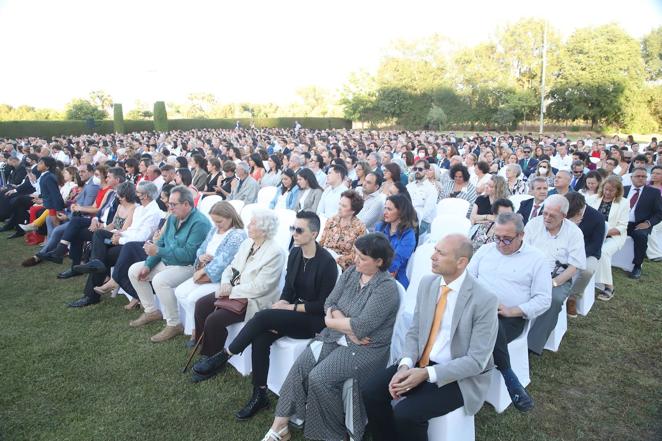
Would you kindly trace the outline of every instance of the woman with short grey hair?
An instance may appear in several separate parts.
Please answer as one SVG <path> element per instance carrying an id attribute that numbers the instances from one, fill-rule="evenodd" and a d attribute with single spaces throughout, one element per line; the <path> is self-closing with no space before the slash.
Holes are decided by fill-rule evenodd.
<path id="1" fill-rule="evenodd" d="M 285 252 L 274 239 L 278 226 L 278 218 L 274 211 L 263 209 L 256 209 L 247 227 L 248 237 L 240 246 L 231 263 L 223 271 L 218 289 L 213 293 L 200 298 L 195 304 L 195 335 L 202 339 L 200 360 L 193 366 L 193 382 L 203 381 L 217 374 L 224 364 L 218 363 L 218 359 L 222 357 L 228 333 L 227 328 L 231 324 L 250 320 L 258 311 L 269 308 L 278 300 L 280 279 L 285 263 Z"/>
<path id="2" fill-rule="evenodd" d="M 505 170 L 505 177 L 507 181 L 509 190 L 511 195 L 516 195 L 527 194 L 528 190 L 527 185 L 522 178 L 522 170 L 519 164 L 508 164 L 504 166 Z"/>

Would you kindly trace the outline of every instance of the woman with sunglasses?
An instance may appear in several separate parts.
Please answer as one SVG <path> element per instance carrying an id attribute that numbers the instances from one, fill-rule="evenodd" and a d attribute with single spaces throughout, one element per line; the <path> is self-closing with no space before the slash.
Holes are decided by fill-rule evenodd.
<path id="1" fill-rule="evenodd" d="M 294 245 L 290 252 L 287 264 L 285 282 L 280 299 L 268 309 L 261 310 L 248 322 L 225 350 L 215 357 L 219 365 L 225 364 L 233 354 L 239 354 L 252 344 L 252 374 L 253 392 L 251 397 L 242 409 L 235 414 L 236 419 L 246 420 L 269 405 L 267 393 L 267 380 L 269 369 L 269 357 L 271 345 L 282 337 L 301 339 L 312 338 L 325 327 L 323 305 L 335 285 L 338 273 L 337 266 L 331 254 L 316 242 L 320 227 L 320 218 L 312 211 L 299 211 L 291 229 Z"/>

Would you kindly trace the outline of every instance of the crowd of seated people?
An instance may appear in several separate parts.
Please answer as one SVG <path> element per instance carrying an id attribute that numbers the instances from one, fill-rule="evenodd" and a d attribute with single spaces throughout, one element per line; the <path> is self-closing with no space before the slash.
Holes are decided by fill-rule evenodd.
<path id="1" fill-rule="evenodd" d="M 81 297 L 66 304 L 72 308 L 86 308 L 119 291 L 129 297 L 130 327 L 139 328 L 156 321 L 164 326 L 149 339 L 156 344 L 186 336 L 185 347 L 201 353 L 190 369 L 193 382 L 210 380 L 251 345 L 253 392 L 235 417 L 244 421 L 269 406 L 267 384 L 272 346 L 283 337 L 311 340 L 287 373 L 265 441 L 290 439 L 289 419 L 303 421 L 306 439 L 359 439 L 369 432 L 374 439 L 427 439 L 427 421 L 463 407 L 469 416 L 478 412 L 485 400 L 493 367 L 500 373 L 515 407 L 525 413 L 535 404 L 511 366 L 508 344 L 526 332 L 530 353 L 541 355 L 565 303 L 569 317 L 576 317 L 577 304 L 593 278 L 599 299 L 608 301 L 615 295 L 612 260 L 630 238 L 633 256 L 630 278 L 641 279 L 643 261 L 662 261 L 662 148 L 653 137 L 645 147 L 632 139 L 604 138 L 570 140 L 564 135 L 477 134 L 461 137 L 453 133 L 430 132 L 237 128 L 126 134 L 0 139 L 0 228 L 12 240 L 25 236 L 26 247 L 41 247 L 21 262 L 26 268 L 48 262 L 59 268 L 54 275 L 63 280 L 87 275 L 80 287 Z M 413 317 L 394 365 L 387 365 L 402 294 L 416 298 Z M 433 223 L 439 214 L 463 218 L 472 229 L 430 240 Z M 410 281 L 412 255 L 426 242 L 435 247 L 422 280 Z M 440 213 L 437 204 L 449 198 L 462 199 L 468 211 Z M 282 239 L 282 209 L 291 211 L 290 246 L 284 250 Z M 267 188 L 271 198 L 258 203 L 258 194 Z M 249 220 L 240 213 L 244 205 L 252 205 Z M 242 323 L 241 330 L 228 339 L 230 327 Z"/>

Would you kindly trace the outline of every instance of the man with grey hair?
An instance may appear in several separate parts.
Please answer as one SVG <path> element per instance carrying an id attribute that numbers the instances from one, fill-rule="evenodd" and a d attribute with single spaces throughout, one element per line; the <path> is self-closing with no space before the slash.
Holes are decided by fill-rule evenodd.
<path id="1" fill-rule="evenodd" d="M 529 333 L 528 340 L 529 350 L 541 356 L 545 344 L 549 336 L 557 324 L 558 316 L 569 293 L 573 277 L 577 271 L 586 268 L 586 259 L 583 234 L 577 225 L 566 219 L 569 207 L 568 199 L 560 195 L 552 195 L 546 199 L 542 215 L 530 220 L 525 227 L 525 243 L 538 249 L 545 257 L 546 267 L 552 278 L 552 298 L 550 308 L 543 314 L 537 318 Z"/>
<path id="2" fill-rule="evenodd" d="M 162 319 L 162 314 L 155 306 L 155 293 L 159 300 L 167 324 L 162 331 L 151 337 L 151 341 L 155 343 L 165 341 L 183 333 L 183 327 L 179 317 L 178 306 L 174 291 L 177 286 L 192 276 L 194 271 L 193 264 L 196 258 L 196 252 L 211 228 L 211 224 L 205 215 L 194 207 L 194 200 L 191 191 L 182 185 L 172 188 L 168 205 L 171 214 L 166 221 L 163 232 L 155 243 L 145 242 L 144 250 L 148 258 L 143 262 L 134 263 L 128 270 L 129 278 L 138 295 L 145 312 L 137 319 L 130 322 L 130 326 L 137 327 Z"/>
<path id="3" fill-rule="evenodd" d="M 156 231 L 162 217 L 162 213 L 156 201 L 159 196 L 159 192 L 156 185 L 149 181 L 141 181 L 138 185 L 135 193 L 140 204 L 135 208 L 131 224 L 125 231 L 110 231 L 106 229 L 97 229 L 92 236 L 91 258 L 87 264 L 77 265 L 72 270 L 82 274 L 89 274 L 84 290 L 83 297 L 69 304 L 70 307 L 84 307 L 100 302 L 100 295 L 94 288 L 102 285 L 107 276 L 110 276 L 110 270 L 118 260 L 123 245 L 129 242 L 144 242 Z M 129 188 L 134 186 L 129 182 L 125 182 L 118 187 L 117 195 L 126 198 L 123 194 L 123 187 Z"/>
<path id="4" fill-rule="evenodd" d="M 228 199 L 231 200 L 240 200 L 247 204 L 256 203 L 259 189 L 259 186 L 256 180 L 249 174 L 250 170 L 250 166 L 246 162 L 242 161 L 237 164 L 236 173 L 238 179 L 231 182 L 231 192 Z"/>
<path id="5" fill-rule="evenodd" d="M 383 177 L 383 171 L 381 167 L 381 156 L 379 152 L 372 152 L 368 155 L 367 160 L 369 165 L 372 171 L 373 171 Z"/>
<path id="6" fill-rule="evenodd" d="M 554 188 L 549 191 L 548 195 L 554 195 L 556 194 L 561 195 L 565 195 L 570 189 L 570 185 L 572 177 L 570 172 L 566 170 L 558 170 L 554 178 Z"/>
<path id="7" fill-rule="evenodd" d="M 508 348 L 508 344 L 521 335 L 526 325 L 526 320 L 532 320 L 545 312 L 550 307 L 552 290 L 551 276 L 547 268 L 544 255 L 540 251 L 524 242 L 524 223 L 517 213 L 500 213 L 494 222 L 494 242 L 481 246 L 468 264 L 467 272 L 481 282 L 491 287 L 498 297 L 499 303 L 498 311 L 499 329 L 493 354 L 496 367 L 501 372 L 514 406 L 519 410 L 525 412 L 533 408 L 533 401 L 524 388 L 511 368 Z"/>

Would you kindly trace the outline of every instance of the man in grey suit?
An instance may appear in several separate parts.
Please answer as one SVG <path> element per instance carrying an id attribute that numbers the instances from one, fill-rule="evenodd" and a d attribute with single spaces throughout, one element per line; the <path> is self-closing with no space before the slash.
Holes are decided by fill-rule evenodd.
<path id="1" fill-rule="evenodd" d="M 471 242 L 463 235 L 449 235 L 438 241 L 431 259 L 433 275 L 424 277 L 420 282 L 412 325 L 406 336 L 402 357 L 398 363 L 375 375 L 362 391 L 369 422 L 369 430 L 374 440 L 427 440 L 428 420 L 446 414 L 464 406 L 466 414 L 475 415 L 482 406 L 490 384 L 491 370 L 494 366 L 492 354 L 497 335 L 497 297 L 465 271 L 473 252 Z M 391 400 L 405 397 L 392 408 Z"/>
<path id="2" fill-rule="evenodd" d="M 232 200 L 239 200 L 244 201 L 245 204 L 249 204 L 256 203 L 259 189 L 259 186 L 257 182 L 253 177 L 249 175 L 250 167 L 247 163 L 242 161 L 237 165 L 236 172 L 238 179 L 233 181 L 231 185 L 232 188 L 229 199 Z"/>

